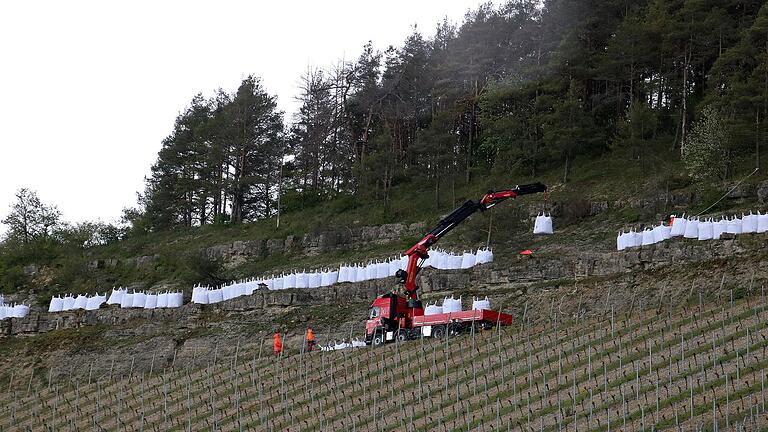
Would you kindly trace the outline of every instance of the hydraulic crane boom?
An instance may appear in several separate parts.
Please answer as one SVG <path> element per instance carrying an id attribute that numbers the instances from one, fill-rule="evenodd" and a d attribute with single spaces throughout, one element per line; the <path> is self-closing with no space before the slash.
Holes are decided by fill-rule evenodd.
<path id="1" fill-rule="evenodd" d="M 398 271 L 396 275 L 404 285 L 406 295 L 410 300 L 415 302 L 418 300 L 416 278 L 419 268 L 419 260 L 428 259 L 428 249 L 441 238 L 477 211 L 484 211 L 507 199 L 523 195 L 546 192 L 547 187 L 540 182 L 530 184 L 517 186 L 513 189 L 498 191 L 489 191 L 478 201 L 468 200 L 443 219 L 417 243 L 406 252 L 408 259 L 407 269 Z"/>

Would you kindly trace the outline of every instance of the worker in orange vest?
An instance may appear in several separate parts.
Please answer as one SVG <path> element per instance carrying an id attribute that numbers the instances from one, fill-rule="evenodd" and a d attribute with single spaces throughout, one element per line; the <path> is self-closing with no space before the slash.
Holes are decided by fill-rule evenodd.
<path id="1" fill-rule="evenodd" d="M 274 335 L 274 353 L 277 357 L 278 356 L 282 353 L 283 345 L 281 341 L 280 335 L 277 331 Z"/>
<path id="2" fill-rule="evenodd" d="M 311 328 L 308 328 L 307 333 L 306 339 L 307 345 L 307 350 L 308 352 L 313 351 L 316 342 Z"/>

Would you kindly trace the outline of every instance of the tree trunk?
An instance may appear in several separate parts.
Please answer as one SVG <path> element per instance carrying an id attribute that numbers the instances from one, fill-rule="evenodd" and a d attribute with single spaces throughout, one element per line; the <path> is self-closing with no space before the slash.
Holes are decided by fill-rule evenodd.
<path id="1" fill-rule="evenodd" d="M 682 97 L 681 122 L 680 154 L 681 158 L 684 156 L 685 150 L 686 129 L 687 105 L 687 89 L 688 71 L 690 59 L 690 54 L 687 53 L 688 49 L 686 48 L 683 74 Z"/>
<path id="2" fill-rule="evenodd" d="M 756 112 L 756 126 L 755 135 L 756 133 L 755 142 L 755 167 L 758 171 L 760 168 L 760 145 L 759 147 L 760 139 L 760 113 L 759 108 Z"/>

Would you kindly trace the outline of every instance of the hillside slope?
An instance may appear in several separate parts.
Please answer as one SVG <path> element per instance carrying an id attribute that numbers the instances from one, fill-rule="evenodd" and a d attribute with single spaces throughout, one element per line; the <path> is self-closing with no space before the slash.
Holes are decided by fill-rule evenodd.
<path id="1" fill-rule="evenodd" d="M 766 324 L 766 297 L 758 294 L 741 300 L 713 299 L 699 306 L 695 295 L 688 305 L 663 307 L 661 312 L 608 313 L 589 320 L 574 320 L 561 315 L 537 327 L 518 326 L 436 340 L 427 339 L 382 347 L 292 354 L 277 358 L 270 355 L 268 341 L 223 347 L 185 364 L 171 359 L 156 359 L 152 370 L 118 375 L 108 368 L 89 369 L 87 376 L 49 381 L 43 376 L 17 375 L 1 402 L 0 427 L 5 430 L 293 430 L 540 430 L 683 429 L 740 428 L 758 429 L 768 424 L 765 412 Z"/>

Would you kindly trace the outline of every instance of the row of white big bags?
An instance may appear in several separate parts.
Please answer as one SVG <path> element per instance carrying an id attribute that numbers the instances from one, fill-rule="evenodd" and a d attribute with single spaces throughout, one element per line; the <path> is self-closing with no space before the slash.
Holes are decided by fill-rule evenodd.
<path id="1" fill-rule="evenodd" d="M 192 302 L 200 304 L 212 304 L 242 296 L 250 295 L 262 285 L 271 290 L 277 290 L 293 288 L 314 288 L 325 287 L 344 282 L 360 282 L 391 277 L 400 269 L 405 269 L 409 260 L 406 255 L 386 261 L 357 265 L 342 264 L 338 269 L 328 269 L 311 272 L 298 272 L 266 278 L 260 278 L 237 282 L 218 288 L 205 287 L 199 286 L 193 288 Z M 475 252 L 466 252 L 456 255 L 437 249 L 429 251 L 429 256 L 421 266 L 426 267 L 432 267 L 438 269 L 466 269 L 478 265 L 493 262 L 493 252 L 489 249 L 479 249 Z"/>
<path id="2" fill-rule="evenodd" d="M 428 305 L 424 310 L 424 315 L 432 315 L 450 313 L 458 312 L 462 311 L 462 298 L 455 299 L 451 296 L 443 299 L 442 305 L 438 306 L 436 301 L 433 305 Z M 478 299 L 473 297 L 473 301 L 471 310 L 476 310 L 491 309 L 490 302 L 486 296 L 484 299 Z"/>
<path id="3" fill-rule="evenodd" d="M 59 312 L 82 309 L 83 310 L 98 310 L 103 304 L 118 305 L 122 308 L 141 308 L 146 309 L 169 308 L 181 307 L 183 303 L 183 293 L 179 292 L 153 293 L 146 293 L 139 291 L 128 293 L 127 289 L 121 288 L 113 290 L 108 298 L 106 294 L 102 295 L 97 294 L 92 296 L 83 294 L 75 296 L 71 295 L 67 295 L 63 297 L 54 296 L 51 300 L 48 311 L 51 312 Z"/>
<path id="4" fill-rule="evenodd" d="M 4 303 L 4 299 L 2 295 L 0 295 L 0 320 L 8 318 L 23 318 L 27 316 L 30 310 L 29 306 L 21 304 L 12 305 Z"/>
<path id="5" fill-rule="evenodd" d="M 761 233 L 768 232 L 768 214 L 758 214 L 743 215 L 739 217 L 733 216 L 729 218 L 724 217 L 716 221 L 711 218 L 700 219 L 696 217 L 687 218 L 685 215 L 673 218 L 672 226 L 661 225 L 646 229 L 641 232 L 630 231 L 626 233 L 618 233 L 616 241 L 618 250 L 623 250 L 627 248 L 643 246 L 655 244 L 673 237 L 680 237 L 701 240 L 718 240 L 723 233 L 737 234 L 750 233 Z"/>

